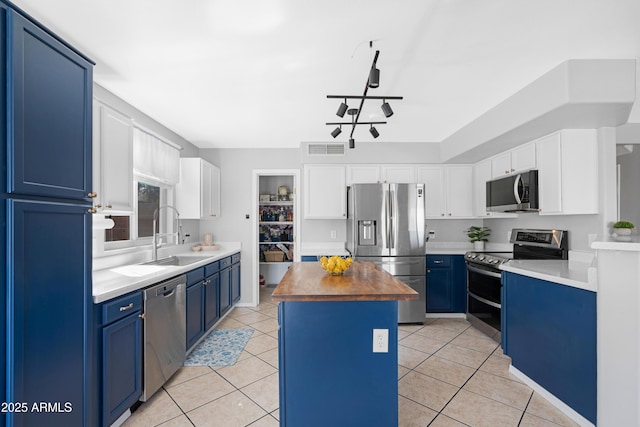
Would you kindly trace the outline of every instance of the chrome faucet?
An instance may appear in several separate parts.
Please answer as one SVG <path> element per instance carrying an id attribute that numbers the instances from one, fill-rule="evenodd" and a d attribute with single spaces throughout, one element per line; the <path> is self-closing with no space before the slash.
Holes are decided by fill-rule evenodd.
<path id="1" fill-rule="evenodd" d="M 180 244 L 181 240 L 181 231 L 182 227 L 179 213 L 176 208 L 170 205 L 162 205 L 157 208 L 154 212 L 153 217 L 153 225 L 152 223 L 153 231 L 152 245 L 153 257 L 154 262 L 157 260 L 158 238 L 160 236 L 176 236 L 176 245 Z M 160 210 L 167 208 L 173 210 L 175 214 L 178 225 L 178 229 L 176 233 L 156 233 L 158 217 Z"/>

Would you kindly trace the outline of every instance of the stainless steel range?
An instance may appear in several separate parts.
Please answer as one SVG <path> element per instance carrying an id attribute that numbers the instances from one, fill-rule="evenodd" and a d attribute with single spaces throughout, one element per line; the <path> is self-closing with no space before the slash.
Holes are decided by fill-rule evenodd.
<path id="1" fill-rule="evenodd" d="M 551 259 L 568 259 L 568 232 L 561 230 L 513 229 L 511 234 L 510 243 L 513 243 L 513 252 L 468 252 L 464 255 L 467 266 L 467 318 L 469 322 L 495 340 L 500 342 L 501 318 L 501 290 L 502 290 L 500 265 L 512 259 L 546 260 Z"/>

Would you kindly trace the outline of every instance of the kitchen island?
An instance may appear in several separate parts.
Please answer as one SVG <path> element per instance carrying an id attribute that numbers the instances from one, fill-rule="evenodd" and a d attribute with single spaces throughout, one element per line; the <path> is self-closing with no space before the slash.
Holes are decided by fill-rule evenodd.
<path id="1" fill-rule="evenodd" d="M 370 426 L 375 425 L 393 426 L 398 424 L 397 340 L 398 300 L 418 299 L 418 293 L 372 263 L 355 262 L 344 275 L 332 276 L 325 272 L 318 263 L 293 263 L 273 293 L 272 298 L 279 302 L 279 348 L 280 426 Z"/>

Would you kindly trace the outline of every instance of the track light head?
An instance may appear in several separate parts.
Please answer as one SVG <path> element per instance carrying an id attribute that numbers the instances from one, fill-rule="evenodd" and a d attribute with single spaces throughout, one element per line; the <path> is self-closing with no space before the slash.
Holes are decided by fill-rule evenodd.
<path id="1" fill-rule="evenodd" d="M 341 127 L 336 127 L 331 133 L 332 137 L 335 138 L 341 133 Z"/>
<path id="2" fill-rule="evenodd" d="M 371 126 L 370 128 L 370 132 L 373 137 L 376 138 L 379 136 L 379 133 L 375 127 Z"/>
<path id="3" fill-rule="evenodd" d="M 368 82 L 368 87 L 371 88 L 375 88 L 379 87 L 380 75 L 380 70 L 374 67 L 370 69 L 370 72 Z"/>
<path id="4" fill-rule="evenodd" d="M 391 117 L 394 113 L 389 104 L 385 101 L 382 105 L 381 108 L 386 118 L 387 118 Z"/>
<path id="5" fill-rule="evenodd" d="M 349 147 L 350 149 L 354 149 L 355 147 L 355 140 L 352 138 L 350 138 L 349 141 Z"/>
<path id="6" fill-rule="evenodd" d="M 346 103 L 346 99 L 345 102 L 341 103 L 336 113 L 336 115 L 340 117 L 344 117 L 344 115 L 346 112 L 348 108 L 348 106 Z"/>

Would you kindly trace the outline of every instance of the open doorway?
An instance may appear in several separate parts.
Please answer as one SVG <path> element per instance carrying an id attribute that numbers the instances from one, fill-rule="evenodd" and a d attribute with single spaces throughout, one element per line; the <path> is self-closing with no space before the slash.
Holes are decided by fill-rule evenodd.
<path id="1" fill-rule="evenodd" d="M 260 304 L 260 286 L 266 286 L 275 287 L 294 261 L 299 261 L 299 232 L 300 228 L 299 189 L 300 171 L 295 169 L 267 169 L 252 171 L 254 215 L 253 220 L 253 271 L 252 287 L 256 304 Z"/>

